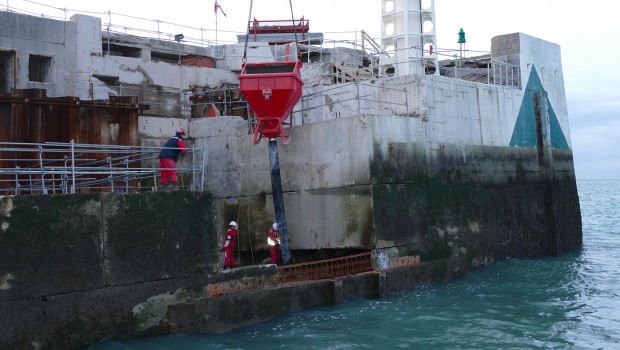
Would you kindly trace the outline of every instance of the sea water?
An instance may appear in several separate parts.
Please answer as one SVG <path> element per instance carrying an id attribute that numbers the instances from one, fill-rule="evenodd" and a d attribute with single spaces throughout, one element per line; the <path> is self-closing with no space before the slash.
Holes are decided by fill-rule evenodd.
<path id="1" fill-rule="evenodd" d="M 529 260 L 506 259 L 486 267 L 470 272 L 463 277 L 441 285 L 424 286 L 409 292 L 389 295 L 380 299 L 365 299 L 345 300 L 342 304 L 319 307 L 284 315 L 259 325 L 239 329 L 225 334 L 179 335 L 141 339 L 114 339 L 95 345 L 90 349 L 296 349 L 568 349 L 620 349 L 620 180 L 579 180 L 578 185 L 583 225 L 583 248 L 559 257 Z"/>

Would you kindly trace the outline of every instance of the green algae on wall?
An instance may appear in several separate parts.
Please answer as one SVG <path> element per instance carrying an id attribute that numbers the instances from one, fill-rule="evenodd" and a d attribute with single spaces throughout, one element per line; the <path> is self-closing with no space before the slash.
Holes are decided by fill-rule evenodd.
<path id="1" fill-rule="evenodd" d="M 49 196 L 17 196 L 0 198 L 0 222 L 5 229 L 0 232 L 0 315 L 0 348 L 25 348 L 35 343 L 42 348 L 77 348 L 110 336 L 127 336 L 143 330 L 131 327 L 132 308 L 148 301 L 152 296 L 169 294 L 182 288 L 204 284 L 205 274 L 218 269 L 218 253 L 216 245 L 214 202 L 209 193 L 177 191 L 171 192 L 125 194 L 85 194 Z M 154 307 L 148 311 L 154 314 L 140 322 L 152 326 L 156 321 Z M 179 293 L 180 298 L 190 294 L 188 289 L 187 294 Z"/>
<path id="2" fill-rule="evenodd" d="M 422 147 L 409 147 L 412 153 L 406 156 L 417 170 L 422 168 L 415 152 L 426 152 L 426 181 L 419 182 L 407 181 L 392 159 L 385 159 L 380 147 L 375 145 L 375 157 L 372 164 L 374 222 L 377 248 L 396 247 L 401 255 L 420 254 L 425 260 L 445 257 L 450 254 L 464 256 L 474 265 L 509 256 L 516 257 L 537 257 L 551 255 L 555 248 L 550 245 L 549 221 L 543 204 L 548 202 L 558 210 L 570 214 L 570 226 L 563 222 L 551 223 L 561 226 L 556 232 L 562 232 L 560 243 L 562 252 L 580 247 L 581 228 L 578 212 L 578 205 L 571 159 L 560 156 L 569 151 L 554 150 L 555 171 L 553 196 L 542 196 L 545 192 L 536 150 L 525 148 L 445 145 L 435 150 L 424 151 Z M 397 163 L 408 169 L 411 165 Z"/>

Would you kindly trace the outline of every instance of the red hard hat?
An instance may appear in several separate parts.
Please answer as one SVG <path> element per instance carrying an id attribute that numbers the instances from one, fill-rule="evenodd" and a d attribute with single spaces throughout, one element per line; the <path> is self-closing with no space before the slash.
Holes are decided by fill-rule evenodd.
<path id="1" fill-rule="evenodd" d="M 177 128 L 176 131 L 176 133 L 180 134 L 185 135 L 186 133 L 184 128 Z"/>

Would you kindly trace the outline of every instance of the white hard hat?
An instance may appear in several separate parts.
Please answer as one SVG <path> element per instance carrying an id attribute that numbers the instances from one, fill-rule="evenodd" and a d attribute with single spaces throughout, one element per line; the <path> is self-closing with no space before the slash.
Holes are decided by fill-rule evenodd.
<path id="1" fill-rule="evenodd" d="M 230 226 L 237 226 L 237 223 L 235 221 L 231 221 L 229 225 Z"/>
<path id="2" fill-rule="evenodd" d="M 277 231 L 278 230 L 278 226 L 277 223 L 273 223 L 272 228 Z"/>

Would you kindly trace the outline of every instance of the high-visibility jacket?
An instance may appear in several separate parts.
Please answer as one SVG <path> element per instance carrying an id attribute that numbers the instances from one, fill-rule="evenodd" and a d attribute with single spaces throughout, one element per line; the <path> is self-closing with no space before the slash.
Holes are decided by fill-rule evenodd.
<path id="1" fill-rule="evenodd" d="M 281 244 L 280 243 L 280 238 L 277 232 L 273 228 L 269 230 L 268 235 L 267 242 L 269 246 L 273 246 Z"/>
<path id="2" fill-rule="evenodd" d="M 231 228 L 227 231 L 224 244 L 224 248 L 234 249 L 235 246 L 238 238 L 238 231 L 235 229 Z"/>

